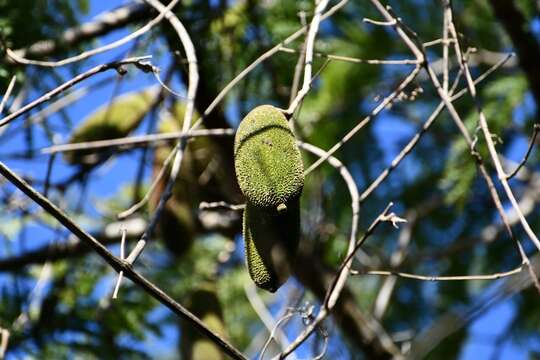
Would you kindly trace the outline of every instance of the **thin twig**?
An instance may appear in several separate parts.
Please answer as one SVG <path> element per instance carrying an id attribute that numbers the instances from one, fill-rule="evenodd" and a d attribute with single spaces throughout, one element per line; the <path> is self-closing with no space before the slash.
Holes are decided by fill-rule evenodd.
<path id="1" fill-rule="evenodd" d="M 48 195 L 49 190 L 50 186 L 50 180 L 52 175 L 52 171 L 56 157 L 56 155 L 55 154 L 51 154 L 48 159 L 47 163 L 46 176 L 45 174 L 44 188 L 43 193 L 46 198 Z"/>
<path id="2" fill-rule="evenodd" d="M 394 101 L 397 97 L 415 78 L 421 68 L 420 66 L 416 66 L 414 70 L 410 72 L 406 78 L 398 85 L 396 89 L 381 102 L 374 110 L 354 127 L 338 142 L 330 149 L 327 151 L 327 155 L 318 159 L 305 170 L 303 174 L 307 175 L 323 163 L 328 157 L 332 155 L 338 150 L 360 130 L 365 126 L 390 104 Z"/>
<path id="3" fill-rule="evenodd" d="M 235 211 L 237 211 L 245 209 L 245 204 L 240 204 L 236 205 L 227 203 L 228 202 L 221 201 L 217 202 L 201 202 L 199 205 L 199 210 L 218 209 L 227 209 Z"/>
<path id="4" fill-rule="evenodd" d="M 100 149 L 114 147 L 131 147 L 135 145 L 154 144 L 162 142 L 168 142 L 176 140 L 180 138 L 188 138 L 210 136 L 230 136 L 235 134 L 234 129 L 201 129 L 197 130 L 190 130 L 187 132 L 182 131 L 166 133 L 159 133 L 120 138 L 85 142 L 63 144 L 57 145 L 42 149 L 41 152 L 47 154 L 51 153 L 66 152 L 82 150 Z"/>
<path id="5" fill-rule="evenodd" d="M 490 130 L 489 130 L 481 101 L 477 94 L 475 85 L 466 60 L 463 55 L 452 16 L 449 22 L 449 28 L 455 40 L 455 51 L 465 75 L 470 94 L 474 101 L 478 114 L 480 127 L 485 139 L 491 159 L 494 165 L 500 182 L 512 206 L 515 210 L 520 220 L 521 225 L 531 240 L 540 252 L 540 241 L 525 218 L 509 184 L 498 155 Z M 448 108 L 453 107 L 450 102 L 445 101 Z"/>
<path id="6" fill-rule="evenodd" d="M 289 99 L 289 103 L 292 103 L 298 92 L 299 84 L 300 82 L 303 65 L 305 61 L 305 50 L 306 42 L 304 41 L 301 46 L 301 50 L 299 51 L 299 55 L 295 66 Z M 285 48 L 281 48 L 280 51 L 284 51 Z M 293 50 L 292 53 L 297 53 L 297 51 Z M 294 122 L 290 124 L 294 127 Z"/>
<path id="7" fill-rule="evenodd" d="M 79 88 L 78 89 L 68 93 L 54 101 L 53 101 L 42 109 L 34 113 L 30 114 L 23 124 L 19 124 L 10 128 L 10 131 L 3 137 L 9 138 L 18 131 L 23 130 L 27 127 L 42 122 L 47 118 L 55 113 L 60 111 L 70 105 L 79 100 L 93 91 L 101 87 L 110 83 L 114 76 L 106 77 L 91 85 Z"/>
<path id="8" fill-rule="evenodd" d="M 303 343 L 329 314 L 336 303 L 350 273 L 350 268 L 353 257 L 365 240 L 374 230 L 378 223 L 370 228 L 359 241 L 356 240 L 359 214 L 358 190 L 353 178 L 345 166 L 340 161 L 323 150 L 307 143 L 297 142 L 300 147 L 308 151 L 313 153 L 321 158 L 325 157 L 329 164 L 336 168 L 346 183 L 351 196 L 352 218 L 351 233 L 346 257 L 343 261 L 338 272 L 326 294 L 324 304 L 316 318 L 309 324 L 287 349 L 276 357 L 281 359 L 285 357 Z M 375 327 L 381 338 L 381 344 L 392 354 L 398 355 L 399 351 L 388 336 L 383 331 L 379 324 L 371 323 L 371 327 Z M 393 214 L 386 214 L 386 211 L 377 218 L 378 221 L 383 221 L 396 220 Z"/>
<path id="9" fill-rule="evenodd" d="M 530 139 L 527 150 L 523 158 L 512 172 L 506 176 L 506 180 L 509 180 L 515 176 L 525 164 L 527 161 L 529 157 L 536 142 L 536 140 L 537 136 L 540 131 L 540 124 L 534 124 L 533 129 L 533 133 Z"/>
<path id="10" fill-rule="evenodd" d="M 319 52 L 313 52 L 314 57 L 325 58 L 340 61 L 359 64 L 380 65 L 418 65 L 418 61 L 413 59 L 390 60 L 370 59 L 363 59 L 352 57 L 321 53 Z M 298 50 L 292 48 L 284 47 L 280 47 L 279 51 L 287 53 L 298 53 Z"/>
<path id="11" fill-rule="evenodd" d="M 484 164 L 481 156 L 474 148 L 474 144 L 468 130 L 453 105 L 447 93 L 444 92 L 437 77 L 427 60 L 427 56 L 423 55 L 423 65 L 427 72 L 430 79 L 449 112 L 454 122 L 458 127 L 467 143 L 471 149 L 471 153 L 475 160 L 482 176 L 487 184 L 489 191 L 497 210 L 504 224 L 507 232 L 510 238 L 515 240 L 506 214 L 494 184 Z M 395 29 L 398 34 L 411 50 L 415 53 L 424 53 L 425 49 L 415 33 L 410 30 L 400 21 L 396 21 Z M 387 20 L 396 20 L 396 17 L 390 13 L 391 7 L 385 7 L 377 0 L 369 0 Z M 521 246 L 518 246 L 522 257 Z M 414 37 L 412 39 L 409 34 Z"/>
<path id="12" fill-rule="evenodd" d="M 360 196 L 360 202 L 362 203 L 390 174 L 415 147 L 425 133 L 426 133 L 445 107 L 444 102 L 441 101 L 425 123 L 422 126 L 422 127 L 404 147 L 397 156 L 393 159 L 388 167 L 380 173 L 378 177 L 364 190 Z M 504 65 L 515 54 L 509 54 L 477 78 L 474 82 L 477 84 L 484 80 L 489 75 Z M 453 102 L 460 98 L 469 91 L 466 87 L 461 90 L 454 95 L 453 93 L 458 84 L 461 77 L 461 71 L 456 77 L 449 93 L 452 102 Z"/>
<path id="13" fill-rule="evenodd" d="M 395 20 L 389 21 L 381 21 L 368 18 L 363 18 L 362 21 L 366 23 L 378 26 L 392 26 L 396 24 L 396 22 Z"/>
<path id="14" fill-rule="evenodd" d="M 328 315 L 335 305 L 344 286 L 346 280 L 350 274 L 352 260 L 355 254 L 363 244 L 373 233 L 380 224 L 384 222 L 394 222 L 404 220 L 389 212 L 390 207 L 394 204 L 390 203 L 377 217 L 372 223 L 360 239 L 352 244 L 347 251 L 347 255 L 342 262 L 332 283 L 326 293 L 323 305 L 317 316 L 310 325 L 305 328 L 291 344 L 288 348 L 279 355 L 280 359 L 284 358 L 302 344 Z M 387 335 L 383 337 L 382 329 L 378 329 L 384 339 L 380 341 L 385 345 L 388 350 L 398 358 L 400 358 L 400 352 L 392 341 Z"/>
<path id="15" fill-rule="evenodd" d="M 89 246 L 117 272 L 123 271 L 126 277 L 138 285 L 151 296 L 167 307 L 177 315 L 186 320 L 217 345 L 230 356 L 235 359 L 245 359 L 241 352 L 216 333 L 211 330 L 198 318 L 164 292 L 133 269 L 130 264 L 117 258 L 103 245 L 93 237 L 72 221 L 70 217 L 54 204 L 38 192 L 21 178 L 0 161 L 0 175 L 3 176 L 64 226 L 68 230 Z"/>
<path id="16" fill-rule="evenodd" d="M 15 332 L 20 332 L 30 319 L 31 314 L 35 312 L 40 305 L 43 299 L 43 292 L 47 284 L 51 278 L 53 273 L 53 267 L 47 259 L 46 262 L 42 265 L 36 282 L 28 296 L 26 309 L 22 311 L 12 323 L 11 330 Z"/>
<path id="17" fill-rule="evenodd" d="M 427 60 L 427 56 L 423 55 L 423 65 L 427 72 L 430 79 L 453 120 L 458 127 L 470 148 L 481 174 L 485 181 L 496 208 L 504 224 L 509 237 L 514 240 L 516 244 L 523 263 L 529 267 L 529 271 L 538 290 L 540 293 L 540 283 L 531 269 L 529 260 L 519 240 L 515 238 L 511 229 L 508 218 L 494 184 L 484 164 L 481 156 L 475 149 L 475 142 L 471 137 L 464 123 L 452 103 L 451 98 L 443 89 L 435 73 Z M 395 24 L 394 28 L 401 38 L 414 53 L 419 53 L 424 54 L 425 50 L 417 35 L 404 24 L 397 17 L 391 13 L 391 8 L 382 6 L 379 0 L 370 0 L 387 21 L 395 20 Z M 538 242 L 538 240 L 528 225 L 508 185 L 507 181 L 502 183 L 507 195 L 511 195 L 510 199 L 520 221 L 528 234 L 532 234 L 531 240 Z M 444 13 L 449 17 L 448 22 L 450 34 L 452 35 L 455 50 L 458 55 L 461 65 L 465 59 L 461 51 L 458 41 L 452 17 L 452 11 Z M 475 92 L 471 92 L 471 88 L 475 88 L 474 82 L 469 72 L 467 78 L 469 92 L 474 97 Z M 451 4 L 447 1 L 443 4 L 448 8 Z M 465 73 L 465 65 L 460 67 Z M 540 241 L 537 246 L 540 250 Z M 493 141 L 490 136 L 489 141 Z"/>
<path id="18" fill-rule="evenodd" d="M 262 349 L 258 358 L 260 360 L 262 360 L 266 351 L 272 340 L 275 336 L 275 334 L 280 328 L 281 324 L 285 322 L 291 318 L 296 314 L 292 313 L 288 313 L 279 319 L 275 324 L 269 336 Z"/>
<path id="19" fill-rule="evenodd" d="M 24 48 L 20 48 L 14 51 L 20 56 L 26 56 L 43 58 L 66 49 L 73 49 L 83 42 L 94 39 L 100 36 L 105 35 L 117 29 L 126 27 L 135 22 L 148 19 L 152 13 L 145 4 L 137 2 L 132 2 L 121 5 L 112 10 L 103 12 L 97 15 L 94 19 L 67 29 L 53 39 L 47 39 L 39 40 L 31 44 Z M 9 57 L 5 58 L 9 61 Z"/>
<path id="20" fill-rule="evenodd" d="M 491 159 L 495 167 L 499 181 L 502 185 L 507 197 L 516 213 L 522 227 L 540 252 L 540 241 L 532 230 L 519 205 L 508 182 L 507 176 L 503 169 L 483 110 L 482 102 L 476 91 L 476 86 L 472 78 L 466 58 L 462 50 L 453 18 L 452 6 L 450 0 L 445 0 L 445 5 L 449 10 L 449 30 L 455 40 L 454 45 L 454 49 L 461 68 L 464 72 L 470 95 L 474 102 L 478 115 L 480 128 L 484 136 Z M 532 269 L 530 262 L 519 240 L 515 239 L 518 250 L 522 259 L 522 263 L 528 267 L 530 276 L 540 294 L 540 282 L 537 276 Z M 452 104 L 447 102 L 446 106 L 450 109 Z"/>
<path id="21" fill-rule="evenodd" d="M 123 260 L 125 259 L 125 242 L 126 238 L 127 230 L 126 228 L 122 226 L 120 230 L 122 234 L 121 236 L 120 251 L 120 259 Z M 117 299 L 118 293 L 123 276 L 123 271 L 119 271 L 117 281 L 112 295 L 112 299 Z"/>
<path id="22" fill-rule="evenodd" d="M 436 75 L 426 59 L 424 65 L 430 79 L 449 112 L 452 118 L 462 133 L 476 161 L 482 175 L 488 186 L 490 194 L 501 217 L 508 233 L 511 239 L 515 241 L 523 263 L 529 267 L 529 271 L 538 290 L 540 293 L 540 283 L 531 268 L 530 263 L 519 240 L 514 237 L 506 214 L 494 185 L 487 171 L 480 155 L 475 149 L 475 142 L 471 138 L 466 127 L 452 103 L 451 99 L 442 87 Z M 481 122 L 480 127 L 487 138 L 489 152 L 496 167 L 499 179 L 524 229 L 540 251 L 540 243 L 533 232 L 523 215 L 508 183 L 502 175 L 505 175 L 499 160 L 490 134 L 476 93 L 475 85 L 460 47 L 457 32 L 455 28 L 452 16 L 452 12 L 445 12 L 449 18 L 448 23 L 450 33 L 454 39 L 454 47 L 462 70 L 466 76 L 469 91 L 475 102 Z M 382 6 L 379 0 L 370 0 L 387 20 L 396 20 L 395 29 L 406 44 L 410 47 L 413 52 L 425 53 L 420 41 L 415 33 L 404 25 L 399 19 L 390 12 L 391 8 Z M 450 2 L 446 1 L 445 6 L 450 8 Z"/>
<path id="23" fill-rule="evenodd" d="M 393 268 L 400 266 L 406 257 L 408 247 L 412 237 L 413 228 L 418 218 L 418 213 L 415 209 L 407 211 L 406 216 L 408 223 L 403 226 L 399 234 L 398 241 L 398 246 L 392 254 L 390 258 L 390 266 Z M 377 319 L 381 319 L 386 311 L 390 302 L 390 299 L 394 291 L 397 282 L 396 277 L 387 277 L 380 287 L 373 305 L 373 314 Z"/>
<path id="24" fill-rule="evenodd" d="M 443 47 L 443 89 L 446 93 L 450 93 L 448 92 L 449 80 L 449 44 L 448 27 L 449 19 L 451 15 L 449 14 L 450 10 L 447 6 L 443 6 L 443 43 L 442 41 Z"/>
<path id="25" fill-rule="evenodd" d="M 359 202 L 359 194 L 358 189 L 353 177 L 345 166 L 336 158 L 332 156 L 328 156 L 327 152 L 310 144 L 297 141 L 299 147 L 312 153 L 320 157 L 320 158 L 327 157 L 327 162 L 338 171 L 347 185 L 348 190 L 351 197 L 352 220 L 351 221 L 351 233 L 349 238 L 347 256 L 353 255 L 352 254 L 356 241 L 360 209 Z M 337 285 L 342 288 L 345 282 L 345 276 L 341 276 L 340 281 Z M 337 296 L 333 296 L 331 308 L 335 303 L 334 298 Z M 338 297 L 341 289 L 335 293 Z M 353 261 L 349 261 L 349 268 L 352 262 Z"/>
<path id="26" fill-rule="evenodd" d="M 276 322 L 260 297 L 257 293 L 255 286 L 251 283 L 246 283 L 244 286 L 244 291 L 247 298 L 250 304 L 267 329 L 270 334 L 277 333 L 277 342 L 282 350 L 288 346 L 288 340 L 286 334 L 276 325 L 280 322 Z M 264 352 L 265 348 L 264 347 L 259 358 L 262 359 Z M 268 343 L 274 337 L 270 336 Z M 283 323 L 282 319 L 279 320 Z"/>
<path id="27" fill-rule="evenodd" d="M 172 0 L 163 11 L 160 12 L 158 16 L 151 20 L 146 25 L 124 37 L 109 44 L 90 50 L 84 52 L 75 56 L 58 61 L 43 61 L 26 59 L 10 49 L 5 50 L 8 56 L 17 63 L 28 65 L 35 65 L 45 67 L 58 67 L 86 59 L 95 55 L 114 49 L 127 43 L 141 36 L 150 30 L 155 26 L 159 24 L 164 17 L 167 11 L 171 10 L 178 2 L 180 0 Z"/>

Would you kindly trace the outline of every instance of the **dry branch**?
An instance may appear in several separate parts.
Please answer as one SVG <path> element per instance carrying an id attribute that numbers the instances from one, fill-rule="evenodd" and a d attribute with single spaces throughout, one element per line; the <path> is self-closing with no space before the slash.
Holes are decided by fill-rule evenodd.
<path id="1" fill-rule="evenodd" d="M 61 224 L 72 233 L 89 246 L 117 272 L 122 271 L 126 277 L 142 288 L 146 292 L 176 314 L 192 324 L 195 328 L 221 348 L 231 357 L 237 359 L 245 359 L 241 352 L 216 333 L 206 327 L 204 323 L 151 282 L 134 270 L 128 262 L 117 258 L 104 246 L 70 219 L 68 215 L 42 195 L 2 163 L 0 161 L 0 174 L 24 193 L 32 200 L 57 220 Z"/>

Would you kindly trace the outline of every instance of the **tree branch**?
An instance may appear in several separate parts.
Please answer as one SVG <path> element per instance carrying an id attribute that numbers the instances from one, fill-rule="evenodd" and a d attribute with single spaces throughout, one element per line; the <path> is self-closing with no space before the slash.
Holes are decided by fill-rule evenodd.
<path id="1" fill-rule="evenodd" d="M 190 323 L 202 334 L 207 337 L 222 349 L 226 353 L 234 359 L 245 359 L 244 355 L 219 335 L 208 328 L 204 323 L 185 308 L 148 280 L 133 269 L 129 263 L 116 257 L 102 244 L 72 221 L 63 211 L 38 192 L 1 162 L 0 163 L 0 174 L 2 175 L 38 205 L 51 215 L 73 234 L 90 247 L 111 266 L 114 270 L 118 272 L 122 271 L 126 277 L 138 285 L 146 292 L 176 314 Z"/>

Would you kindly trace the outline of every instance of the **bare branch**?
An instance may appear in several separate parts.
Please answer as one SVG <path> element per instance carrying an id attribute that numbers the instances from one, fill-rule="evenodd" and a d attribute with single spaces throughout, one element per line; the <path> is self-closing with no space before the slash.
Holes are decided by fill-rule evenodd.
<path id="1" fill-rule="evenodd" d="M 6 329 L 0 328 L 0 359 L 4 359 L 8 345 L 10 334 L 10 332 Z"/>
<path id="2" fill-rule="evenodd" d="M 524 166 L 528 159 L 536 142 L 536 140 L 537 136 L 540 131 L 540 124 L 534 124 L 533 129 L 533 133 L 531 137 L 525 154 L 523 158 L 512 172 L 506 176 L 506 180 L 509 180 L 515 176 L 521 169 Z"/>
<path id="3" fill-rule="evenodd" d="M 447 337 L 476 318 L 480 316 L 499 302 L 517 293 L 530 286 L 533 281 L 530 275 L 524 272 L 520 272 L 502 280 L 495 289 L 491 288 L 486 291 L 465 307 L 461 306 L 458 308 L 450 310 L 432 323 L 415 338 L 411 346 L 410 352 L 407 354 L 407 358 L 414 359 L 422 359 L 438 344 Z M 540 255 L 536 253 L 531 262 L 532 268 L 536 271 L 540 271 Z"/>
<path id="4" fill-rule="evenodd" d="M 320 158 L 312 164 L 305 170 L 304 174 L 307 175 L 319 166 L 338 150 L 358 132 L 380 113 L 383 110 L 396 99 L 399 94 L 412 82 L 421 69 L 420 66 L 416 66 L 414 70 L 403 80 L 393 92 L 389 95 L 366 117 L 353 128 L 338 142 L 330 149 L 328 150 L 326 155 Z"/>
<path id="5" fill-rule="evenodd" d="M 15 84 L 16 80 L 16 76 L 13 76 L 10 81 L 6 90 L 0 102 L 0 116 L 2 113 L 6 103 L 10 96 Z"/>
<path id="6" fill-rule="evenodd" d="M 481 101 L 476 91 L 476 86 L 472 78 L 468 65 L 464 56 L 463 55 L 455 27 L 452 16 L 450 17 L 449 26 L 450 31 L 456 40 L 454 48 L 463 69 L 469 90 L 469 92 L 475 103 L 479 118 L 479 123 L 483 133 L 488 149 L 490 156 L 495 167 L 500 181 L 505 191 L 507 196 L 520 219 L 520 222 L 523 228 L 537 248 L 540 252 L 540 241 L 525 218 L 513 193 L 507 180 L 507 176 L 503 169 L 491 134 L 488 127 L 486 118 L 483 110 Z M 444 99 L 448 108 L 452 107 L 452 104 Z"/>
<path id="7" fill-rule="evenodd" d="M 241 353 L 223 338 L 211 330 L 207 328 L 205 324 L 185 308 L 148 280 L 134 270 L 128 262 L 118 259 L 103 245 L 76 224 L 60 209 L 13 172 L 0 161 L 0 173 L 9 181 L 63 225 L 67 229 L 89 246 L 113 268 L 117 272 L 123 271 L 126 277 L 138 285 L 146 292 L 176 314 L 192 324 L 199 331 L 206 336 L 230 356 L 235 359 L 246 359 Z"/>
<path id="8" fill-rule="evenodd" d="M 378 65 L 418 65 L 418 61 L 413 59 L 390 60 L 368 59 L 363 59 L 352 57 L 321 53 L 319 52 L 314 52 L 313 54 L 315 57 L 324 58 L 332 60 L 340 61 L 359 64 Z M 299 53 L 296 49 L 285 47 L 280 47 L 279 51 L 287 53 Z"/>
<path id="9" fill-rule="evenodd" d="M 187 98 L 182 128 L 183 133 L 188 132 L 192 123 L 192 119 L 194 111 L 194 103 L 199 80 L 199 75 L 195 50 L 191 39 L 186 29 L 177 17 L 169 10 L 165 11 L 165 6 L 156 0 L 145 0 L 146 2 L 159 11 L 165 12 L 165 16 L 172 26 L 177 34 L 184 48 L 188 62 L 189 72 Z M 168 199 L 172 196 L 173 186 L 178 176 L 186 145 L 185 138 L 180 138 L 176 147 L 177 149 L 168 181 L 147 229 L 132 251 L 126 259 L 131 264 L 134 262 L 143 250 L 149 237 L 151 236 Z"/>
<path id="10" fill-rule="evenodd" d="M 390 258 L 390 265 L 394 268 L 398 267 L 405 259 L 408 247 L 412 237 L 412 230 L 417 220 L 418 216 L 417 212 L 414 210 L 409 210 L 406 215 L 409 222 L 404 226 L 400 232 L 398 240 L 398 247 L 392 254 Z M 387 277 L 380 287 L 373 305 L 373 314 L 377 319 L 381 319 L 386 311 L 391 297 L 396 285 L 397 279 L 396 277 Z"/>
<path id="11" fill-rule="evenodd" d="M 149 64 L 144 61 L 152 56 L 143 56 L 141 57 L 135 57 L 96 66 L 93 68 L 71 79 L 54 89 L 50 91 L 28 104 L 22 107 L 18 110 L 0 120 L 0 127 L 4 126 L 20 116 L 31 110 L 37 106 L 50 100 L 59 94 L 70 88 L 76 84 L 85 80 L 99 73 L 111 70 L 115 70 L 121 74 L 125 73 L 124 65 L 133 65 L 144 71 L 152 71 Z"/>
<path id="12" fill-rule="evenodd" d="M 64 59 L 60 61 L 43 61 L 27 59 L 19 55 L 10 49 L 7 49 L 7 55 L 17 63 L 28 65 L 34 65 L 46 67 L 58 67 L 86 59 L 95 55 L 114 49 L 127 43 L 141 36 L 150 30 L 162 21 L 167 11 L 171 10 L 178 2 L 180 0 L 172 0 L 159 14 L 158 16 L 153 19 L 144 26 L 124 37 L 109 44 L 90 50 L 84 52 L 75 56 Z"/>
<path id="13" fill-rule="evenodd" d="M 210 203 L 206 202 L 202 202 L 198 205 L 200 210 L 215 209 L 227 209 L 235 211 L 239 211 L 245 209 L 245 204 L 233 205 L 235 204 L 229 204 L 223 201 L 219 201 L 221 202 L 212 202 Z"/>
<path id="14" fill-rule="evenodd" d="M 252 307 L 263 323 L 270 334 L 269 338 L 260 354 L 259 358 L 262 359 L 266 348 L 274 338 L 274 334 L 277 334 L 277 342 L 282 349 L 286 348 L 289 344 L 286 334 L 277 326 L 286 320 L 282 318 L 277 322 L 276 322 L 260 297 L 257 293 L 255 286 L 251 283 L 244 285 L 244 292 Z M 294 359 L 296 357 L 290 357 Z"/>
<path id="15" fill-rule="evenodd" d="M 444 101 L 441 101 L 420 129 L 400 152 L 391 162 L 389 166 L 366 188 L 360 196 L 360 202 L 362 203 L 390 174 L 413 149 L 418 143 L 424 134 L 426 133 L 445 107 Z M 477 84 L 484 80 L 489 75 L 504 65 L 504 63 L 513 57 L 513 53 L 508 55 L 477 78 L 474 82 Z M 452 95 L 461 78 L 461 73 L 456 77 L 452 86 L 448 94 L 452 102 L 460 98 L 468 92 L 468 88 L 464 88 L 454 95 Z"/>
<path id="16" fill-rule="evenodd" d="M 332 309 L 336 304 L 339 297 L 349 275 L 353 257 L 365 241 L 382 221 L 395 220 L 393 214 L 387 214 L 388 208 L 382 213 L 370 227 L 359 241 L 356 240 L 358 225 L 359 208 L 358 195 L 358 190 L 353 178 L 345 166 L 337 159 L 330 155 L 325 151 L 307 143 L 297 142 L 300 147 L 315 154 L 321 158 L 325 157 L 327 162 L 337 169 L 347 185 L 351 197 L 352 217 L 351 233 L 346 257 L 343 261 L 334 279 L 325 296 L 324 305 L 319 312 L 316 318 L 303 330 L 289 347 L 277 357 L 284 358 L 302 344 L 329 314 Z M 399 357 L 400 352 L 390 338 L 384 331 L 380 325 L 373 320 L 370 325 L 377 334 L 379 334 L 381 343 L 389 353 L 394 354 Z"/>
<path id="17" fill-rule="evenodd" d="M 122 233 L 120 247 L 120 260 L 124 260 L 125 258 L 125 245 L 127 230 L 123 227 L 121 230 Z M 113 291 L 112 298 L 113 299 L 117 299 L 118 292 L 120 287 L 123 276 L 123 271 L 120 271 L 118 275 L 117 281 Z"/>
<path id="18" fill-rule="evenodd" d="M 304 26 L 289 36 L 284 40 L 265 52 L 249 65 L 243 69 L 240 73 L 225 86 L 211 103 L 205 110 L 200 118 L 196 122 L 194 126 L 201 122 L 202 119 L 208 116 L 223 99 L 232 88 L 233 88 L 247 75 L 261 63 L 271 57 L 276 53 L 284 46 L 288 45 L 306 32 L 309 27 Z M 341 0 L 335 5 L 322 15 L 320 20 L 322 21 L 332 16 L 336 12 L 345 6 L 348 0 Z"/>
<path id="19" fill-rule="evenodd" d="M 148 201 L 160 182 L 161 182 L 168 168 L 170 163 L 176 155 L 177 149 L 176 147 L 167 157 L 164 161 L 160 170 L 158 174 L 154 178 L 150 187 L 142 199 L 128 209 L 118 214 L 117 217 L 120 221 L 132 215 L 142 208 Z"/>

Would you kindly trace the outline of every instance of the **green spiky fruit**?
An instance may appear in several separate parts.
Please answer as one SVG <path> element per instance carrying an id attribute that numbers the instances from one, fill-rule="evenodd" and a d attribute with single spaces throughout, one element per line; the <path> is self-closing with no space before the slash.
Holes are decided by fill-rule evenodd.
<path id="1" fill-rule="evenodd" d="M 294 135 L 289 127 L 287 120 L 281 111 L 270 105 L 263 105 L 254 109 L 242 120 L 236 134 L 234 150 L 236 175 L 241 190 L 249 202 L 259 207 L 276 209 L 292 199 L 299 197 L 302 191 L 304 180 L 302 160 Z"/>
<path id="2" fill-rule="evenodd" d="M 246 262 L 250 276 L 256 285 L 271 292 L 275 292 L 287 279 L 298 247 L 300 231 L 300 197 L 304 182 L 303 167 L 300 153 L 293 134 L 285 117 L 279 109 L 269 105 L 263 105 L 254 109 L 244 118 L 239 127 L 235 139 L 235 166 L 238 183 L 247 200 L 243 218 L 243 231 L 245 243 Z"/>
<path id="3" fill-rule="evenodd" d="M 287 202 L 287 211 L 277 211 L 262 209 L 248 202 L 244 211 L 243 220 L 243 230 L 245 245 L 246 262 L 250 276 L 257 286 L 271 292 L 275 292 L 289 277 L 299 241 L 300 227 L 300 214 L 299 197 Z"/>
<path id="4" fill-rule="evenodd" d="M 125 137 L 138 126 L 150 108 L 155 97 L 156 89 L 133 93 L 130 93 L 119 97 L 111 104 L 106 104 L 87 117 L 72 134 L 69 143 L 75 143 L 102 140 Z M 99 156 L 92 152 L 81 150 L 80 151 L 66 152 L 64 156 L 66 161 L 71 164 L 76 163 L 90 165 L 98 162 Z"/>

